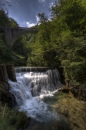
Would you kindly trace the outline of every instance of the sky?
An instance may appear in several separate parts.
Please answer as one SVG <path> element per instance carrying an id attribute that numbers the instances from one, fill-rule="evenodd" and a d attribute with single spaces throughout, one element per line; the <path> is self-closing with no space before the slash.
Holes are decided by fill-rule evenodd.
<path id="1" fill-rule="evenodd" d="M 11 17 L 15 20 L 16 20 L 19 25 L 19 26 L 24 27 L 29 27 L 33 26 L 38 23 L 39 18 L 38 17 L 38 13 L 45 13 L 48 17 L 49 19 L 50 15 L 50 10 L 51 6 L 53 6 L 56 0 L 0 0 L 0 2 L 5 3 L 4 8 L 8 10 L 8 14 L 10 18 Z M 8 2 L 10 4 L 5 4 Z"/>

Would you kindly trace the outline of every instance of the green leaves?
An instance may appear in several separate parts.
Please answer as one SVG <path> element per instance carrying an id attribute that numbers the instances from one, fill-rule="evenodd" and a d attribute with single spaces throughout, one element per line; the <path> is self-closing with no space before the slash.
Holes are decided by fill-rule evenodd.
<path id="1" fill-rule="evenodd" d="M 37 34 L 28 34 L 19 39 L 15 44 L 13 48 L 13 53 L 16 57 L 14 61 L 16 65 L 22 65 L 41 66 L 49 66 L 55 67 L 62 66 L 64 69 L 65 79 L 69 79 L 73 82 L 79 82 L 80 84 L 85 83 L 86 77 L 85 79 L 86 67 L 86 19 L 86 4 L 85 0 L 79 1 L 81 0 L 58 0 L 52 8 L 51 11 L 52 18 L 50 22 L 47 17 L 44 13 L 40 14 L 41 13 L 38 14 L 39 18 L 39 21 L 40 25 L 38 25 L 38 30 L 39 30 Z M 9 55 L 3 46 L 3 43 L 1 42 L 0 48 L 3 55 L 5 54 Z M 10 25 L 11 27 L 18 26 L 16 22 L 14 20 L 10 19 L 9 19 L 11 23 Z M 2 12 L 2 16 L 6 15 L 5 16 L 4 21 L 0 21 L 4 26 L 5 22 L 5 19 L 7 19 L 7 15 Z M 0 34 L 3 35 L 3 34 L 4 33 Z M 17 59 L 19 58 L 20 60 Z"/>
<path id="2" fill-rule="evenodd" d="M 48 21 L 48 19 L 46 15 L 44 14 L 46 13 L 39 13 L 38 15 L 39 19 L 39 23 L 44 23 Z"/>
<path id="3" fill-rule="evenodd" d="M 61 62 L 64 69 L 65 77 L 67 79 L 73 80 L 72 81 L 72 82 L 76 80 L 76 81 L 80 83 L 84 83 L 86 78 L 85 77 L 86 70 L 85 66 L 86 60 L 85 61 L 86 53 L 85 54 L 86 46 L 86 40 L 85 36 L 86 30 L 86 9 L 84 5 L 85 5 L 85 1 L 83 0 L 83 2 L 78 0 L 60 0 L 54 5 L 56 6 L 52 7 L 52 24 L 55 27 L 52 33 L 52 38 L 50 39 L 54 39 L 51 41 L 54 42 L 54 40 L 57 47 L 56 47 L 58 51 L 58 58 Z"/>

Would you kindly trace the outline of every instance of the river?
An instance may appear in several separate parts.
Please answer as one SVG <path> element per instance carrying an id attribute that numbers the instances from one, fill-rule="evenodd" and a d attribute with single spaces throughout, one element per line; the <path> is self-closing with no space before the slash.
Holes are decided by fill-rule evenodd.
<path id="1" fill-rule="evenodd" d="M 62 116 L 54 110 L 52 108 L 52 102 L 51 104 L 45 101 L 48 99 L 49 100 L 53 99 L 54 95 L 62 85 L 60 81 L 60 75 L 57 69 L 51 69 L 44 71 L 46 72 L 41 72 L 37 71 L 33 72 L 30 70 L 28 73 L 27 69 L 28 70 L 27 68 L 22 69 L 24 70 L 23 73 L 21 67 L 19 72 L 17 67 L 16 75 L 17 81 L 18 82 L 13 82 L 9 80 L 9 83 L 11 87 L 10 90 L 11 93 L 14 94 L 16 101 L 17 104 L 16 104 L 19 110 L 20 111 L 25 112 L 26 115 L 32 119 L 30 124 L 26 130 L 39 130 L 37 129 L 43 130 L 41 129 L 50 130 L 52 127 L 52 130 L 65 130 L 69 129 L 64 121 Z M 63 129 L 63 126 L 67 126 L 65 127 Z M 65 125 L 60 125 L 63 124 Z"/>

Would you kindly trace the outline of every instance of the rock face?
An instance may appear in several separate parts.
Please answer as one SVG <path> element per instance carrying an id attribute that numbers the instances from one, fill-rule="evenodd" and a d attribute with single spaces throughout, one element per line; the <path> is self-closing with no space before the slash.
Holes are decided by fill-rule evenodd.
<path id="1" fill-rule="evenodd" d="M 5 82 L 8 83 L 8 78 L 13 81 L 15 82 L 16 80 L 15 72 L 14 67 L 13 65 L 0 65 L 0 80 L 1 82 Z"/>
<path id="2" fill-rule="evenodd" d="M 9 91 L 10 87 L 8 83 L 2 82 L 0 82 L 0 101 L 4 103 L 4 104 L 7 103 L 8 105 L 8 106 L 12 107 L 13 106 L 12 97 L 13 97 Z"/>
<path id="3" fill-rule="evenodd" d="M 8 82 L 8 76 L 7 72 L 6 67 L 5 65 L 0 65 L 0 81 L 4 82 Z"/>
<path id="4" fill-rule="evenodd" d="M 16 81 L 15 71 L 13 65 L 0 65 L 0 101 L 4 103 L 4 104 L 7 103 L 10 107 L 14 106 L 15 102 L 15 100 L 14 95 L 13 95 L 9 92 L 10 88 L 9 84 L 8 83 L 8 79 L 13 80 L 11 81 Z M 13 103 L 14 101 L 14 105 Z"/>
<path id="5" fill-rule="evenodd" d="M 86 87 L 84 85 L 83 87 L 79 86 L 75 86 L 70 89 L 70 90 L 74 96 L 75 97 L 82 100 L 86 101 Z"/>
<path id="6" fill-rule="evenodd" d="M 14 66 L 12 65 L 6 65 L 7 75 L 8 73 L 8 78 L 13 81 L 16 82 L 16 78 Z"/>
<path id="7" fill-rule="evenodd" d="M 63 70 L 64 72 L 63 67 L 58 67 L 58 70 L 60 74 L 61 79 L 60 79 L 62 84 L 66 85 L 64 84 L 66 84 L 65 81 L 65 77 L 63 72 Z"/>

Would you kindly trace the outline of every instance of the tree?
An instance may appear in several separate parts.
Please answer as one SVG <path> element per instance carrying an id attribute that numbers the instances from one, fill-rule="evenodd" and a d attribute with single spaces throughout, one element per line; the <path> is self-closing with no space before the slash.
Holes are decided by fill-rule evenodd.
<path id="1" fill-rule="evenodd" d="M 58 57 L 61 62 L 62 65 L 64 69 L 65 77 L 66 79 L 70 79 L 72 82 L 76 80 L 76 81 L 80 83 L 80 84 L 85 83 L 85 75 L 86 71 L 85 64 L 86 62 L 85 57 L 86 55 L 85 50 L 86 46 L 85 42 L 86 26 L 86 11 L 85 2 L 83 1 L 84 2 L 77 0 L 59 0 L 56 4 L 55 2 L 55 6 L 52 7 L 52 24 L 54 27 L 54 29 L 52 33 L 51 38 L 52 42 L 56 44 L 56 47 L 58 51 Z M 81 81 L 81 77 L 83 77 L 82 79 Z"/>
<path id="2" fill-rule="evenodd" d="M 17 22 L 12 18 L 9 18 L 10 26 L 11 28 L 16 27 L 18 27 L 19 26 Z"/>
<path id="3" fill-rule="evenodd" d="M 48 20 L 47 15 L 46 17 L 45 13 L 40 13 L 38 14 L 39 20 L 40 25 L 41 24 L 47 22 Z"/>
<path id="4" fill-rule="evenodd" d="M 8 19 L 7 12 L 6 14 L 4 10 L 0 10 L 0 26 L 7 27 L 5 26 L 10 26 L 9 17 Z"/>

